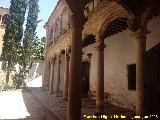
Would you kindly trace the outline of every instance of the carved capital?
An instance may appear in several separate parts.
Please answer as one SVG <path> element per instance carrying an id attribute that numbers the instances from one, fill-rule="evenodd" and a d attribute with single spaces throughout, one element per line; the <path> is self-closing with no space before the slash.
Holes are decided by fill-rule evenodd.
<path id="1" fill-rule="evenodd" d="M 61 60 L 59 58 L 58 63 L 61 64 Z"/>
<path id="2" fill-rule="evenodd" d="M 97 40 L 96 45 L 97 43 L 96 47 L 98 51 L 104 51 L 104 49 L 106 46 L 104 42 L 104 40 L 101 36 L 97 36 L 96 39 Z"/>
<path id="3" fill-rule="evenodd" d="M 149 30 L 145 27 L 141 27 L 141 28 L 134 32 L 133 32 L 132 36 L 136 38 L 137 39 L 146 40 L 147 38 L 147 34 L 151 33 L 149 32 L 151 31 L 147 31 Z"/>
<path id="4" fill-rule="evenodd" d="M 105 42 L 97 42 L 97 46 L 96 47 L 98 51 L 104 51 L 104 48 L 107 46 L 103 43 Z"/>
<path id="5" fill-rule="evenodd" d="M 54 65 L 55 64 L 55 60 L 57 59 L 54 58 L 49 62 Z"/>
<path id="6" fill-rule="evenodd" d="M 68 53 L 71 53 L 71 46 L 69 46 L 68 51 Z"/>
<path id="7" fill-rule="evenodd" d="M 129 19 L 128 21 L 128 25 L 129 29 L 133 32 L 137 31 L 140 27 L 140 20 L 133 18 L 134 19 Z"/>
<path id="8" fill-rule="evenodd" d="M 60 65 L 61 63 L 61 57 L 59 53 L 57 56 L 57 60 Z"/>
<path id="9" fill-rule="evenodd" d="M 83 26 L 87 20 L 87 18 L 83 15 L 85 14 L 75 14 L 71 15 L 71 28 L 77 27 L 77 26 L 82 28 L 83 30 Z"/>
<path id="10" fill-rule="evenodd" d="M 91 58 L 92 56 L 92 54 L 90 53 L 86 55 L 89 57 L 87 58 Z"/>
<path id="11" fill-rule="evenodd" d="M 65 56 L 65 61 L 70 61 L 70 57 L 68 53 L 66 53 Z"/>

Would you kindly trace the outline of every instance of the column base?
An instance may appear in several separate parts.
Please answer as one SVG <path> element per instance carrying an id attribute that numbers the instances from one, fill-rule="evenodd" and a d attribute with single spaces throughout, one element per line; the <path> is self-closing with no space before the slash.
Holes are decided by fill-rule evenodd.
<path id="1" fill-rule="evenodd" d="M 102 105 L 96 105 L 96 112 L 99 113 L 104 113 L 104 106 Z"/>
<path id="2" fill-rule="evenodd" d="M 68 102 L 68 98 L 67 97 L 63 97 L 63 100 L 66 102 Z"/>
<path id="3" fill-rule="evenodd" d="M 55 93 L 54 95 L 54 99 L 56 97 L 60 97 L 60 94 L 59 93 Z"/>
<path id="4" fill-rule="evenodd" d="M 48 92 L 48 94 L 53 94 L 53 92 Z"/>

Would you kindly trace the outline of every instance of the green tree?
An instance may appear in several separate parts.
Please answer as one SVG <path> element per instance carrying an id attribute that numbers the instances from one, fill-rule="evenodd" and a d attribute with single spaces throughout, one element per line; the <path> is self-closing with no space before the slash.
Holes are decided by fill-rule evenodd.
<path id="1" fill-rule="evenodd" d="M 44 56 L 45 42 L 45 37 L 42 37 L 40 40 L 37 36 L 37 38 L 34 42 L 34 46 L 33 44 L 34 48 L 34 61 L 36 59 L 40 60 L 44 60 Z"/>
<path id="2" fill-rule="evenodd" d="M 20 54 L 20 42 L 22 41 L 23 33 L 23 24 L 25 19 L 25 15 L 27 6 L 27 0 L 11 0 L 11 4 L 10 9 L 8 22 L 7 23 L 5 32 L 3 40 L 4 41 L 3 46 L 1 58 L 2 62 L 2 69 L 6 71 L 7 72 L 6 79 L 6 83 L 10 82 L 9 81 L 9 78 L 10 72 L 14 70 L 15 65 L 17 64 L 18 54 Z"/>
<path id="3" fill-rule="evenodd" d="M 38 4 L 39 0 L 29 0 L 29 8 L 28 12 L 26 28 L 24 34 L 23 45 L 21 49 L 21 53 L 22 53 L 20 57 L 19 63 L 20 67 L 19 66 L 20 72 L 19 74 L 22 74 L 18 76 L 21 76 L 22 78 L 20 79 L 24 80 L 25 79 L 27 74 L 29 71 L 29 70 L 34 58 L 34 54 L 35 50 L 34 45 L 36 38 L 37 40 L 36 35 L 36 29 L 38 25 L 39 21 L 38 20 L 39 6 Z M 25 83 L 23 81 L 21 82 Z"/>

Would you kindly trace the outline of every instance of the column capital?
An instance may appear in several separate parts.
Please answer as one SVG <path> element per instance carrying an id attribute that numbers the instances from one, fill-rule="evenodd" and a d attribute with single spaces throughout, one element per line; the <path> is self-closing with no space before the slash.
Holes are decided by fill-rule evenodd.
<path id="1" fill-rule="evenodd" d="M 86 55 L 89 57 L 87 58 L 91 58 L 92 56 L 92 54 L 90 53 Z"/>
<path id="2" fill-rule="evenodd" d="M 141 25 L 140 19 L 134 18 L 128 20 L 128 25 L 129 29 L 133 32 L 137 31 L 140 27 Z"/>
<path id="3" fill-rule="evenodd" d="M 136 31 L 131 34 L 131 36 L 136 38 L 137 39 L 141 39 L 142 40 L 147 38 L 147 34 L 151 33 L 150 32 L 146 27 L 142 27 L 140 28 Z"/>
<path id="4" fill-rule="evenodd" d="M 66 52 L 65 57 L 65 61 L 70 61 L 70 58 L 69 53 Z"/>
<path id="5" fill-rule="evenodd" d="M 55 64 L 55 60 L 57 59 L 53 58 L 50 62 L 52 63 L 50 64 Z"/>
<path id="6" fill-rule="evenodd" d="M 78 26 L 82 28 L 83 28 L 83 26 L 85 23 L 87 19 L 86 18 L 84 15 L 85 14 L 72 14 L 71 17 L 71 28 L 75 28 L 73 27 Z"/>
<path id="7" fill-rule="evenodd" d="M 104 42 L 104 39 L 100 36 L 96 36 L 96 47 L 98 51 L 104 51 L 104 49 L 106 46 Z"/>
<path id="8" fill-rule="evenodd" d="M 60 65 L 61 63 L 61 54 L 57 54 L 57 60 Z"/>

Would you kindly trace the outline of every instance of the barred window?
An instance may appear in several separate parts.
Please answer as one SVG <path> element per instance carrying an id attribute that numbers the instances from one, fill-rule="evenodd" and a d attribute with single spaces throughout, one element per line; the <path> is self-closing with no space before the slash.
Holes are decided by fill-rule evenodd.
<path id="1" fill-rule="evenodd" d="M 136 90 L 136 64 L 129 64 L 131 65 L 127 65 L 128 75 L 128 90 Z"/>

